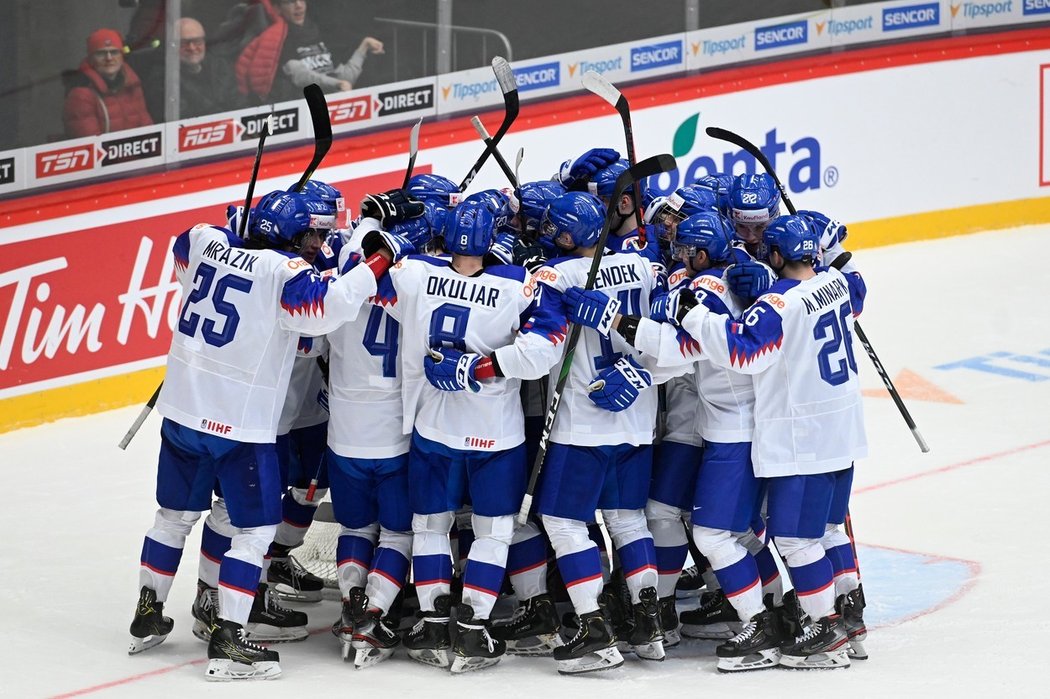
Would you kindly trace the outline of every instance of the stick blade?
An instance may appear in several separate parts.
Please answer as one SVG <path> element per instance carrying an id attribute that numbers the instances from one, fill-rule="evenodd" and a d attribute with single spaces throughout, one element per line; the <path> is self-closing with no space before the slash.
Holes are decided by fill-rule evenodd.
<path id="1" fill-rule="evenodd" d="M 712 126 L 705 129 L 706 134 L 713 138 L 726 141 L 745 149 L 751 144 L 739 135 L 726 129 L 716 126 Z"/>
<path id="2" fill-rule="evenodd" d="M 503 94 L 517 93 L 517 84 L 515 76 L 509 62 L 501 56 L 497 56 L 492 59 L 491 65 L 498 83 Z"/>
<path id="3" fill-rule="evenodd" d="M 621 92 L 599 73 L 593 70 L 587 70 L 582 77 L 582 82 L 585 88 L 615 107 L 622 96 Z"/>
<path id="4" fill-rule="evenodd" d="M 314 132 L 315 140 L 332 140 L 332 129 L 327 107 L 327 102 L 322 89 L 317 84 L 313 83 L 303 89 L 304 96 L 309 108 Z"/>
<path id="5" fill-rule="evenodd" d="M 414 154 L 418 152 L 418 144 L 421 125 L 423 119 L 421 116 L 413 126 L 410 133 L 410 153 Z"/>
<path id="6" fill-rule="evenodd" d="M 655 175 L 665 172 L 669 172 L 678 168 L 674 156 L 667 154 L 660 154 L 643 160 L 624 171 L 616 180 L 613 201 L 614 201 L 635 183 Z"/>

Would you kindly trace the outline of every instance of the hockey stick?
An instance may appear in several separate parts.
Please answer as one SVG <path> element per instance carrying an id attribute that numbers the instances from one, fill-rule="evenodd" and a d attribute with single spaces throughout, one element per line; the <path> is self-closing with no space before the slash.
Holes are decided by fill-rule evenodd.
<path id="1" fill-rule="evenodd" d="M 628 160 L 633 165 L 636 161 L 636 155 L 629 103 L 622 93 L 598 72 L 589 70 L 584 73 L 582 80 L 584 87 L 613 106 L 620 116 L 623 126 L 627 150 Z M 641 244 L 644 249 L 647 242 L 647 235 L 642 218 L 640 184 L 638 180 L 634 180 L 632 188 L 635 204 L 635 218 Z"/>
<path id="2" fill-rule="evenodd" d="M 498 149 L 492 138 L 479 118 L 475 116 L 470 120 L 476 131 L 486 145 L 488 150 L 492 155 L 505 175 L 508 179 L 515 190 L 519 189 L 519 183 L 515 171 L 511 169 L 509 165 Z"/>
<path id="3" fill-rule="evenodd" d="M 516 80 L 513 71 L 505 58 L 497 56 L 492 60 L 492 67 L 499 86 L 503 94 L 505 106 L 505 116 L 499 128 L 492 139 L 493 146 L 498 145 L 518 115 L 519 109 L 519 98 Z M 476 176 L 490 155 L 491 151 L 487 143 L 485 150 L 472 167 L 459 186 L 461 192 L 465 191 Z"/>
<path id="4" fill-rule="evenodd" d="M 314 153 L 310 162 L 292 191 L 301 192 L 331 147 L 332 143 L 332 132 L 327 103 L 322 90 L 317 84 L 309 84 L 302 90 L 309 109 L 314 133 Z"/>
<path id="5" fill-rule="evenodd" d="M 265 143 L 267 136 L 273 131 L 273 115 L 271 114 L 264 120 L 261 132 L 259 138 L 252 171 L 247 190 L 245 202 L 238 228 L 238 237 L 244 240 L 249 213 L 260 166 Z"/>
<path id="6" fill-rule="evenodd" d="M 929 452 L 930 448 L 919 431 L 915 422 L 859 323 L 855 322 L 854 327 L 857 336 L 873 364 L 884 385 L 923 453 Z M 796 210 L 788 195 L 787 189 L 777 176 L 768 159 L 758 147 L 737 134 L 718 127 L 708 127 L 705 132 L 711 137 L 732 143 L 751 154 L 763 167 L 778 186 L 785 204 L 791 214 L 796 214 Z"/>
<path id="7" fill-rule="evenodd" d="M 410 156 L 403 183 L 402 189 L 407 191 L 414 167 L 418 151 L 418 145 L 419 133 L 422 121 L 422 116 L 412 128 L 410 134 Z"/>
<path id="8" fill-rule="evenodd" d="M 558 411 L 562 394 L 570 371 L 575 351 L 582 329 L 580 325 L 573 324 L 570 331 L 556 385 L 551 397 L 539 443 L 537 453 L 532 467 L 526 492 L 516 519 L 519 524 L 524 524 L 531 509 L 535 489 L 544 461 L 551 433 Z M 668 154 L 661 154 L 647 159 L 630 167 L 617 178 L 614 188 L 614 201 L 637 181 L 663 172 L 669 172 L 677 167 L 674 157 Z M 615 209 L 610 207 L 597 242 L 584 287 L 589 290 L 593 288 L 597 277 L 602 257 L 615 213 Z"/>
<path id="9" fill-rule="evenodd" d="M 243 239 L 245 234 L 249 213 L 260 166 L 266 138 L 273 129 L 273 118 L 272 113 L 264 120 L 262 130 L 259 137 L 251 175 L 248 185 L 245 203 L 238 226 L 238 236 Z M 118 445 L 121 450 L 125 450 L 139 430 L 151 411 L 155 406 L 163 385 L 162 381 L 143 407 L 127 432 Z"/>

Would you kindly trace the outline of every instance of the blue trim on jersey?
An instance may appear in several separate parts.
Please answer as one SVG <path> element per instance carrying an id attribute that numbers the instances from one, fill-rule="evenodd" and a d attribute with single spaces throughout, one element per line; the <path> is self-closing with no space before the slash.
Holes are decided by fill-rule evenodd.
<path id="1" fill-rule="evenodd" d="M 346 261 L 340 269 L 340 274 L 346 274 L 364 260 L 363 256 L 359 253 L 355 252 L 351 252 L 348 256 Z"/>
<path id="2" fill-rule="evenodd" d="M 420 261 L 439 267 L 451 267 L 451 258 L 447 257 L 439 257 L 423 254 L 412 254 L 403 259 Z"/>
<path id="3" fill-rule="evenodd" d="M 190 247 L 189 230 L 179 235 L 173 244 L 172 253 L 174 260 L 177 266 L 184 270 L 188 268 Z"/>
<path id="4" fill-rule="evenodd" d="M 858 316 L 862 313 L 867 291 L 866 284 L 861 276 L 858 272 L 843 273 L 849 289 L 849 294 L 852 311 L 854 317 Z"/>
<path id="5" fill-rule="evenodd" d="M 782 278 L 778 278 L 770 287 L 767 293 L 773 293 L 782 294 L 793 288 L 801 283 L 800 280 Z"/>
<path id="6" fill-rule="evenodd" d="M 520 327 L 523 334 L 532 333 L 539 334 L 556 345 L 565 340 L 568 328 L 568 322 L 566 306 L 561 292 L 541 282 L 542 289 L 538 295 L 540 302 L 534 304 L 535 308 L 528 320 Z"/>
<path id="7" fill-rule="evenodd" d="M 391 306 L 397 304 L 397 293 L 389 273 L 382 275 L 377 281 L 377 290 L 373 299 L 376 304 L 382 306 Z"/>
<path id="8" fill-rule="evenodd" d="M 141 565 L 159 573 L 170 576 L 175 576 L 182 554 L 182 549 L 169 546 L 152 539 L 147 536 L 144 540 L 140 558 Z"/>
<path id="9" fill-rule="evenodd" d="M 730 319 L 726 321 L 726 331 L 727 346 L 731 365 L 738 367 L 745 367 L 762 355 L 779 349 L 783 342 L 784 336 L 781 317 L 769 303 L 759 299 L 743 317 L 752 317 L 752 312 L 758 318 L 752 325 Z M 756 312 L 761 308 L 766 312 Z"/>
<path id="10" fill-rule="evenodd" d="M 524 282 L 529 272 L 524 267 L 520 266 L 504 264 L 485 266 L 482 271 L 483 274 Z"/>
<path id="11" fill-rule="evenodd" d="M 324 301 L 331 278 L 322 278 L 311 269 L 305 269 L 286 282 L 281 292 L 281 307 L 291 315 L 302 314 L 320 316 L 324 315 Z"/>

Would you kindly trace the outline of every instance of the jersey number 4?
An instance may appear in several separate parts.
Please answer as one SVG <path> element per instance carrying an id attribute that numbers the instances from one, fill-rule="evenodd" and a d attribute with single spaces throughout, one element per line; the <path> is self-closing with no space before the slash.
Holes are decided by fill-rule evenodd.
<path id="1" fill-rule="evenodd" d="M 194 288 L 185 301 L 179 318 L 178 329 L 180 333 L 193 337 L 200 325 L 202 337 L 207 344 L 220 348 L 232 341 L 236 332 L 240 318 L 236 306 L 225 297 L 228 291 L 247 293 L 252 289 L 252 280 L 230 274 L 222 276 L 216 281 L 217 269 L 202 262 L 196 269 L 194 277 Z M 205 318 L 201 325 L 201 314 L 191 312 L 190 308 L 210 297 L 213 310 L 222 319 Z M 221 330 L 215 329 L 221 321 Z"/>
<path id="2" fill-rule="evenodd" d="M 819 317 L 813 331 L 814 340 L 826 339 L 818 354 L 818 366 L 821 378 L 830 385 L 840 385 L 848 380 L 850 369 L 856 375 L 857 367 L 853 353 L 852 338 L 846 319 L 851 315 L 852 311 L 849 303 L 843 303 L 837 311 L 831 309 Z M 838 356 L 844 345 L 845 358 Z"/>

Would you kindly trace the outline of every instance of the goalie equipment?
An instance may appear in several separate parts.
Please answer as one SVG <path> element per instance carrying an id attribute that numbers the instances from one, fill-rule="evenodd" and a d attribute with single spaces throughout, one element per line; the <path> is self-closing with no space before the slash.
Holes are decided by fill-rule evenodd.
<path id="1" fill-rule="evenodd" d="M 280 676 L 279 653 L 266 649 L 247 640 L 244 629 L 237 623 L 221 619 L 211 636 L 208 649 L 209 662 L 206 672 L 206 680 L 213 681 L 248 680 L 273 679 Z"/>
<path id="2" fill-rule="evenodd" d="M 163 603 L 157 601 L 156 592 L 148 587 L 143 586 L 140 591 L 140 596 L 136 606 L 135 615 L 130 627 L 130 631 L 132 638 L 128 653 L 132 655 L 139 653 L 162 643 L 173 628 L 174 623 L 171 618 L 163 616 Z"/>

